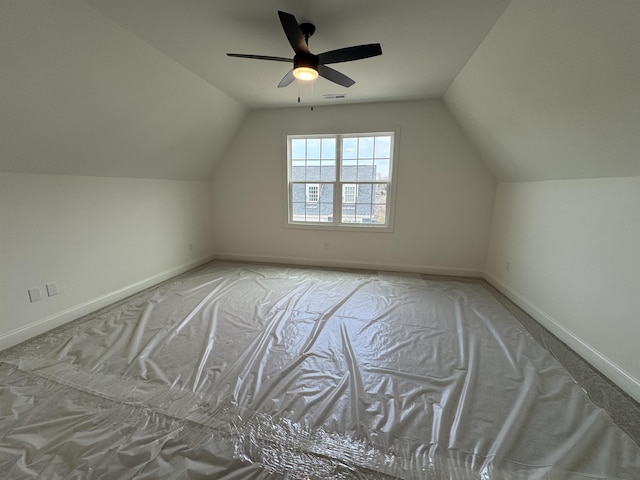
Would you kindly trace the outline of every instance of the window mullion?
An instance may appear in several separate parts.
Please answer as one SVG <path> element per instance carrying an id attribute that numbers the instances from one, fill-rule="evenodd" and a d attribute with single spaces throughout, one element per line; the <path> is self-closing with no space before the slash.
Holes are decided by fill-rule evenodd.
<path id="1" fill-rule="evenodd" d="M 341 220 L 342 212 L 342 183 L 341 179 L 342 163 L 342 135 L 336 135 L 336 175 L 334 185 L 334 214 L 333 223 L 339 226 L 342 222 Z"/>

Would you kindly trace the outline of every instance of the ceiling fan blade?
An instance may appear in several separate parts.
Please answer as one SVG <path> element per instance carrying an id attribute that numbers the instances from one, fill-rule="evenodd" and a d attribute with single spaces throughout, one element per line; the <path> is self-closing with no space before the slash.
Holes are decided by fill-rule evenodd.
<path id="1" fill-rule="evenodd" d="M 292 83 L 295 79 L 295 78 L 293 74 L 293 69 L 291 69 L 282 79 L 278 84 L 278 88 L 286 87 L 287 86 Z"/>
<path id="2" fill-rule="evenodd" d="M 349 87 L 356 83 L 355 81 L 343 74 L 331 68 L 324 65 L 318 65 L 318 71 L 319 75 L 326 79 L 345 87 Z"/>
<path id="3" fill-rule="evenodd" d="M 297 54 L 302 53 L 308 54 L 309 52 L 304 36 L 296 19 L 292 14 L 282 11 L 278 11 L 279 18 L 286 36 L 295 53 Z"/>
<path id="4" fill-rule="evenodd" d="M 381 46 L 378 42 L 374 44 L 368 44 L 343 48 L 326 52 L 319 54 L 319 64 L 328 64 L 344 62 L 362 59 L 380 55 L 382 54 Z"/>
<path id="5" fill-rule="evenodd" d="M 233 57 L 244 58 L 255 59 L 275 61 L 286 62 L 290 63 L 294 60 L 288 58 L 271 56 L 258 55 L 242 54 L 231 53 L 227 53 L 227 56 Z"/>

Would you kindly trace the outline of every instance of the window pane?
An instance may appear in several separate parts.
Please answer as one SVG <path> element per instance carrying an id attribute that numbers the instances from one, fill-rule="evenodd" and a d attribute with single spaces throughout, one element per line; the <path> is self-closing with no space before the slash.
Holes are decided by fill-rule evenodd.
<path id="1" fill-rule="evenodd" d="M 321 168 L 318 164 L 318 166 L 312 166 L 308 164 L 305 172 L 305 176 L 302 180 L 313 181 L 320 181 L 321 179 Z"/>
<path id="2" fill-rule="evenodd" d="M 386 207 L 388 184 L 359 183 L 357 184 L 343 184 L 342 203 L 343 201 L 341 223 L 373 224 L 385 224 L 386 218 Z M 355 203 L 351 203 L 352 198 L 355 197 Z"/>
<path id="3" fill-rule="evenodd" d="M 374 144 L 374 137 L 360 137 L 358 144 L 358 158 L 362 159 L 365 158 L 373 158 Z"/>
<path id="4" fill-rule="evenodd" d="M 355 204 L 343 204 L 342 208 L 341 223 L 356 223 Z"/>
<path id="5" fill-rule="evenodd" d="M 325 167 L 324 162 L 321 168 L 321 174 L 320 176 L 322 181 L 335 181 L 336 170 L 335 165 L 335 164 L 330 166 L 326 166 Z"/>
<path id="6" fill-rule="evenodd" d="M 374 165 L 373 160 L 359 160 L 358 164 L 357 173 L 357 180 L 362 181 L 371 181 L 375 180 L 374 173 Z"/>
<path id="7" fill-rule="evenodd" d="M 358 163 L 357 159 L 343 159 L 342 164 L 343 167 L 356 167 Z"/>
<path id="8" fill-rule="evenodd" d="M 295 222 L 301 222 L 305 221 L 306 218 L 305 213 L 305 203 L 301 203 L 297 202 L 296 203 L 292 203 L 292 216 L 291 220 Z"/>
<path id="9" fill-rule="evenodd" d="M 305 216 L 305 221 L 308 222 L 319 222 L 320 218 L 320 215 L 319 206 L 316 202 L 315 204 L 308 204 L 306 205 Z"/>
<path id="10" fill-rule="evenodd" d="M 301 181 L 305 179 L 305 169 L 304 165 L 301 166 L 297 165 L 292 165 L 291 170 L 291 180 L 294 181 Z"/>
<path id="11" fill-rule="evenodd" d="M 300 166 L 304 167 L 306 164 L 306 160 L 304 159 L 292 159 L 291 165 L 294 166 Z"/>
<path id="12" fill-rule="evenodd" d="M 379 224 L 385 224 L 386 222 L 386 205 L 374 205 L 372 211 L 373 209 L 372 216 L 372 223 Z"/>
<path id="13" fill-rule="evenodd" d="M 292 188 L 293 202 L 296 203 L 304 203 L 306 200 L 306 195 L 305 184 L 294 184 Z"/>
<path id="14" fill-rule="evenodd" d="M 320 190 L 320 185 L 318 184 L 306 184 L 306 202 L 309 203 L 317 203 L 319 202 Z"/>
<path id="15" fill-rule="evenodd" d="M 319 209 L 319 222 L 333 222 L 333 191 L 334 186 L 330 184 L 321 184 L 320 198 Z"/>
<path id="16" fill-rule="evenodd" d="M 361 203 L 372 204 L 372 194 L 373 188 L 372 184 L 360 184 L 358 191 L 358 197 L 357 202 Z"/>
<path id="17" fill-rule="evenodd" d="M 357 180 L 357 175 L 358 169 L 357 165 L 354 159 L 353 164 L 349 164 L 345 161 L 342 166 L 341 171 L 341 180 L 346 181 L 353 181 Z"/>
<path id="18" fill-rule="evenodd" d="M 321 159 L 329 159 L 336 160 L 336 138 L 323 138 L 321 141 Z"/>
<path id="19" fill-rule="evenodd" d="M 348 137 L 350 138 L 343 138 L 342 147 L 342 159 L 356 159 L 358 156 L 357 148 L 358 146 L 358 138 Z"/>
<path id="20" fill-rule="evenodd" d="M 329 184 L 305 183 L 297 183 L 292 186 L 292 192 L 293 198 L 291 214 L 291 221 L 295 222 L 322 223 L 329 223 L 333 221 L 333 185 Z"/>
<path id="21" fill-rule="evenodd" d="M 375 184 L 373 203 L 376 204 L 387 204 L 388 184 Z"/>
<path id="22" fill-rule="evenodd" d="M 297 163 L 296 164 L 292 164 L 291 171 L 291 180 L 297 181 L 298 180 L 304 180 L 306 175 L 306 168 L 304 163 L 301 164 Z"/>
<path id="23" fill-rule="evenodd" d="M 331 184 L 320 184 L 319 201 L 323 203 L 328 203 L 332 204 L 333 202 L 333 190 L 334 186 Z"/>
<path id="24" fill-rule="evenodd" d="M 371 223 L 371 214 L 372 208 L 371 204 L 367 203 L 368 204 L 356 204 L 356 216 L 358 223 Z"/>
<path id="25" fill-rule="evenodd" d="M 379 159 L 382 158 L 391 158 L 391 136 L 379 136 L 375 138 L 375 158 Z"/>
<path id="26" fill-rule="evenodd" d="M 335 181 L 335 165 L 331 166 L 321 166 L 320 160 L 311 160 L 305 163 L 300 161 L 292 162 L 290 181 L 321 181 L 319 180 L 328 181 Z"/>
<path id="27" fill-rule="evenodd" d="M 292 148 L 291 155 L 292 159 L 306 159 L 306 139 L 291 139 L 291 150 Z"/>
<path id="28" fill-rule="evenodd" d="M 376 159 L 374 163 L 374 178 L 371 180 L 384 181 L 388 181 L 390 178 L 390 161 L 387 159 Z"/>
<path id="29" fill-rule="evenodd" d="M 357 197 L 357 184 L 344 184 L 343 187 L 342 202 L 345 204 L 351 204 L 356 203 Z"/>
<path id="30" fill-rule="evenodd" d="M 333 220 L 333 203 L 320 203 L 320 207 L 319 222 L 327 223 L 331 223 Z"/>
<path id="31" fill-rule="evenodd" d="M 321 159 L 320 155 L 321 139 L 308 139 L 307 142 L 306 149 L 307 159 Z"/>

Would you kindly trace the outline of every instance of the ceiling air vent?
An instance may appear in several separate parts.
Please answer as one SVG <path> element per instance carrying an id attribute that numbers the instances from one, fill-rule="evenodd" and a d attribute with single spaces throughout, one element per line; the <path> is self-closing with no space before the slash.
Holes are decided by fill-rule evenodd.
<path id="1" fill-rule="evenodd" d="M 324 100 L 341 100 L 346 98 L 346 94 L 326 94 L 322 96 Z"/>

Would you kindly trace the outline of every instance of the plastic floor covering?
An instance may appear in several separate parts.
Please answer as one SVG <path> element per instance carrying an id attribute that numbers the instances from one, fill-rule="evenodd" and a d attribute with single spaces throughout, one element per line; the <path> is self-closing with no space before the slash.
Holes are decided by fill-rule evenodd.
<path id="1" fill-rule="evenodd" d="M 640 448 L 603 408 L 597 407 L 568 372 L 481 282 L 398 274 L 216 262 L 0 353 L 0 477 L 4 479 L 435 479 L 570 479 L 640 479 Z"/>

